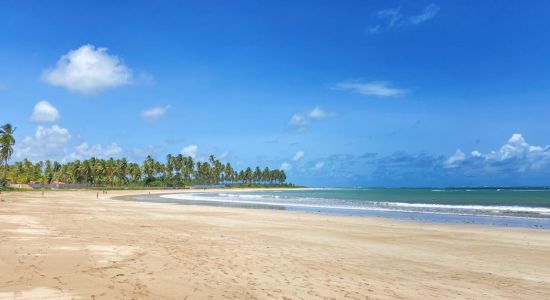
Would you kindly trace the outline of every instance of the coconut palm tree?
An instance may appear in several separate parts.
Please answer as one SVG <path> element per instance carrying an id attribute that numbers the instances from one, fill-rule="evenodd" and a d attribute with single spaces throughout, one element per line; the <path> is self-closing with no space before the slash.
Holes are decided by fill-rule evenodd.
<path id="1" fill-rule="evenodd" d="M 115 175 L 117 178 L 117 183 L 120 187 L 121 186 L 126 184 L 128 179 L 127 177 L 128 173 L 128 162 L 126 158 L 123 158 L 116 161 Z"/>
<path id="2" fill-rule="evenodd" d="M 229 162 L 225 164 L 224 171 L 224 180 L 231 183 L 234 179 L 234 173 L 235 173 L 230 163 Z"/>
<path id="3" fill-rule="evenodd" d="M 129 171 L 129 173 L 131 176 L 133 184 L 137 184 L 140 180 L 142 175 L 141 170 L 139 164 L 135 163 L 129 163 L 128 167 Z"/>
<path id="4" fill-rule="evenodd" d="M 144 175 L 147 175 L 148 179 L 151 180 L 155 172 L 155 168 L 154 170 L 155 165 L 155 161 L 149 154 L 142 165 Z"/>
<path id="5" fill-rule="evenodd" d="M 107 160 L 93 157 L 64 163 L 48 160 L 34 163 L 25 158 L 21 161 L 8 168 L 7 163 L 13 152 L 15 141 L 13 137 L 14 128 L 10 124 L 0 126 L 0 167 L 4 167 L 4 183 L 9 175 L 13 181 L 20 183 L 28 183 L 37 181 L 50 183 L 54 180 L 64 182 L 68 184 L 90 184 L 94 186 L 122 186 L 133 185 L 156 186 L 174 186 L 200 184 L 277 184 L 284 184 L 287 176 L 283 170 L 256 167 L 237 170 L 229 163 L 224 164 L 212 154 L 207 161 L 194 162 L 194 158 L 180 154 L 176 156 L 168 154 L 164 164 L 150 156 L 146 158 L 142 165 L 134 162 L 130 162 L 125 158 L 117 159 L 111 158 Z"/>
<path id="6" fill-rule="evenodd" d="M 8 161 L 11 157 L 13 153 L 13 147 L 15 144 L 15 139 L 13 135 L 16 129 L 11 124 L 7 123 L 0 127 L 0 160 L 4 165 L 4 175 L 3 180 L 5 183 L 7 175 Z"/>

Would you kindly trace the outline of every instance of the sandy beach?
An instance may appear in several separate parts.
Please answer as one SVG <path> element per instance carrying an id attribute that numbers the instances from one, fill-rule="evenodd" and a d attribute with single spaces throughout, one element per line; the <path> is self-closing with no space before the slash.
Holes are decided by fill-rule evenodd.
<path id="1" fill-rule="evenodd" d="M 124 201 L 110 199 L 114 196 L 148 193 L 143 191 L 112 191 L 96 200 L 96 191 L 46 192 L 43 198 L 40 192 L 0 194 L 0 299 L 400 299 L 458 298 L 465 299 L 548 299 L 550 295 L 550 231 L 544 230 L 416 223 L 389 219 L 335 216 L 280 211 Z"/>

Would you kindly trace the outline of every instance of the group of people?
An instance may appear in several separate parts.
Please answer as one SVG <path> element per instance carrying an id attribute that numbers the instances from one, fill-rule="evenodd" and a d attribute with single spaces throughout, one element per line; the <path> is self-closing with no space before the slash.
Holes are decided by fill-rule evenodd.
<path id="1" fill-rule="evenodd" d="M 107 194 L 107 190 L 102 190 L 102 194 L 105 195 Z M 97 192 L 96 195 L 96 199 L 100 198 L 99 197 L 99 192 Z"/>

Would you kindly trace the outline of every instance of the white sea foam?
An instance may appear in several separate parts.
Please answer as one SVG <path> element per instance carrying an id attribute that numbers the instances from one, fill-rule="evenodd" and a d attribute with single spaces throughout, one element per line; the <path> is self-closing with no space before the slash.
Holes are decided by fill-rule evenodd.
<path id="1" fill-rule="evenodd" d="M 550 208 L 538 207 L 511 206 L 496 206 L 474 205 L 455 205 L 439 204 L 417 203 L 391 202 L 374 202 L 378 205 L 383 206 L 405 207 L 412 208 L 444 209 L 467 210 L 490 211 L 501 211 L 514 212 L 533 213 L 537 213 L 550 214 Z"/>
<path id="2" fill-rule="evenodd" d="M 310 197 L 301 197 L 282 195 L 275 195 L 249 194 L 227 193 L 219 193 L 215 196 L 231 198 L 246 199 L 266 199 L 286 201 L 290 200 L 298 202 L 307 201 L 324 201 L 331 200 L 326 198 Z M 341 201 L 347 201 L 345 200 L 338 200 Z M 207 195 L 210 197 L 212 195 Z M 204 196 L 205 194 L 200 195 Z"/>
<path id="3" fill-rule="evenodd" d="M 272 198 L 277 199 L 281 198 L 280 196 L 276 195 L 264 195 L 248 194 L 244 194 L 226 193 L 220 193 L 217 195 L 224 197 L 238 198 L 251 199 L 257 199 Z"/>
<path id="4" fill-rule="evenodd" d="M 313 204 L 281 202 L 258 201 L 242 200 L 235 200 L 207 195 L 193 194 L 169 194 L 167 195 L 162 195 L 159 197 L 170 199 L 174 199 L 188 201 L 214 202 L 219 203 L 247 204 L 258 205 L 274 206 L 285 207 L 302 207 L 307 208 L 330 209 L 337 209 L 364 210 L 369 210 L 392 211 L 392 209 L 385 208 L 379 207 L 369 207 L 347 206 L 325 205 L 317 204 Z"/>
<path id="5" fill-rule="evenodd" d="M 353 201 L 334 199 L 299 197 L 287 197 L 283 198 L 273 195 L 244 194 L 228 193 L 221 193 L 219 194 L 178 194 L 162 195 L 163 198 L 174 199 L 186 201 L 197 201 L 238 204 L 261 205 L 283 207 L 290 207 L 316 209 L 345 210 L 384 211 L 392 211 L 426 213 L 470 215 L 498 215 L 503 213 L 508 214 L 527 214 L 550 215 L 550 208 L 538 207 L 508 206 L 461 205 L 418 203 L 392 202 L 382 201 Z"/>

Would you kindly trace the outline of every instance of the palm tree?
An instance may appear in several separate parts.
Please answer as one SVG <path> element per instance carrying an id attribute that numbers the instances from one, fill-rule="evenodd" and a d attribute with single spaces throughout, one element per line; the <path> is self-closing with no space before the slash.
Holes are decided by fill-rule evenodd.
<path id="1" fill-rule="evenodd" d="M 192 157 L 183 157 L 182 160 L 182 167 L 181 172 L 183 176 L 184 184 L 191 184 L 191 182 L 193 178 L 194 170 L 194 166 L 195 164 Z M 197 166 L 198 168 L 198 163 Z"/>
<path id="2" fill-rule="evenodd" d="M 115 173 L 118 180 L 118 185 L 125 185 L 128 179 L 127 177 L 128 171 L 128 162 L 126 158 L 122 158 L 122 159 L 116 161 L 116 166 Z"/>
<path id="3" fill-rule="evenodd" d="M 155 172 L 155 168 L 154 170 L 155 164 L 155 160 L 149 155 L 148 155 L 143 164 L 143 173 L 147 175 L 147 176 L 150 181 Z"/>
<path id="4" fill-rule="evenodd" d="M 172 186 L 173 184 L 173 174 L 175 162 L 175 157 L 170 154 L 168 154 L 166 158 L 166 163 L 165 163 L 163 172 L 164 184 L 166 186 Z"/>
<path id="5" fill-rule="evenodd" d="M 126 186 L 131 185 L 158 186 L 162 185 L 171 186 L 202 184 L 276 184 L 284 184 L 286 180 L 285 171 L 276 169 L 270 170 L 267 166 L 263 170 L 258 166 L 254 168 L 248 167 L 244 170 L 237 170 L 229 163 L 223 164 L 211 154 L 206 162 L 195 162 L 193 158 L 180 154 L 176 156 L 168 154 L 164 164 L 148 155 L 142 165 L 134 162 L 128 162 L 127 158 L 116 159 L 100 159 L 92 157 L 87 159 L 61 163 L 49 160 L 34 163 L 25 158 L 8 168 L 7 162 L 13 153 L 13 147 L 15 143 L 13 136 L 15 129 L 9 124 L 0 127 L 0 167 L 4 167 L 3 178 L 1 182 L 5 183 L 8 175 L 16 183 L 26 183 L 39 181 L 50 183 L 54 180 L 64 182 L 68 184 L 90 184 L 94 186 Z"/>
<path id="6" fill-rule="evenodd" d="M 268 167 L 265 167 L 261 175 L 263 183 L 271 183 L 270 171 Z"/>
<path id="7" fill-rule="evenodd" d="M 245 178 L 244 178 L 247 184 L 250 184 L 252 182 L 253 176 L 253 172 L 251 168 L 249 167 L 247 167 L 244 173 Z"/>
<path id="8" fill-rule="evenodd" d="M 230 163 L 229 162 L 225 164 L 224 171 L 224 177 L 225 181 L 227 181 L 232 182 L 234 179 L 234 171 Z"/>
<path id="9" fill-rule="evenodd" d="M 0 160 L 4 165 L 4 182 L 6 181 L 8 164 L 8 161 L 11 157 L 13 153 L 13 147 L 15 144 L 15 139 L 13 135 L 16 129 L 11 124 L 7 123 L 0 127 Z"/>
<path id="10" fill-rule="evenodd" d="M 253 180 L 255 184 L 257 184 L 261 181 L 261 177 L 262 173 L 260 167 L 258 166 L 256 166 L 255 170 L 252 176 L 253 176 Z"/>
<path id="11" fill-rule="evenodd" d="M 142 174 L 141 175 L 141 170 L 139 164 L 135 163 L 130 163 L 128 167 L 129 169 L 129 174 L 131 175 L 132 181 L 135 184 L 137 184 L 141 178 Z"/>

